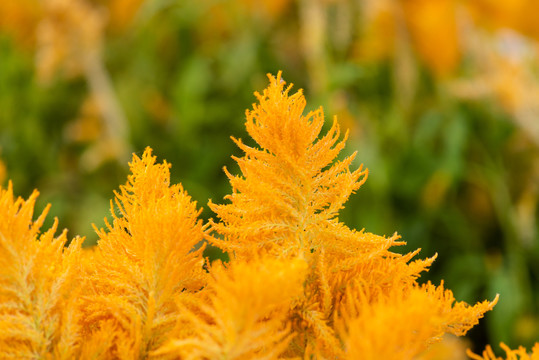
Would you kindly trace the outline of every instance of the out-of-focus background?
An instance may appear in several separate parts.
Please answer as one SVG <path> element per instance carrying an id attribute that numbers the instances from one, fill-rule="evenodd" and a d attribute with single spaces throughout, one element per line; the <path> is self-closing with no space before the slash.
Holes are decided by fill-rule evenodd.
<path id="1" fill-rule="evenodd" d="M 221 167 L 239 171 L 229 155 L 242 155 L 228 136 L 245 138 L 244 113 L 255 100 L 252 92 L 267 86 L 266 74 L 282 70 L 284 79 L 305 90 L 309 110 L 323 105 L 328 121 L 335 115 L 351 135 L 344 156 L 359 150 L 356 166 L 362 161 L 371 171 L 367 183 L 351 198 L 340 218 L 351 227 L 388 235 L 398 231 L 409 244 L 397 250 L 405 252 L 422 247 L 421 258 L 439 253 L 433 269 L 422 277 L 438 283 L 442 278 L 458 299 L 473 303 L 500 294 L 499 304 L 470 335 L 478 352 L 485 343 L 529 346 L 539 339 L 539 241 L 538 237 L 539 135 L 539 2 L 533 0 L 251 0 L 1 0 L 0 5 L 0 182 L 4 187 L 11 178 L 16 194 L 27 197 L 35 187 L 40 191 L 38 210 L 52 202 L 49 225 L 55 215 L 71 235 L 85 235 L 89 246 L 97 240 L 91 224 L 101 227 L 115 189 L 125 182 L 132 151 L 140 155 L 146 146 L 151 146 L 159 159 L 171 162 L 173 182 L 180 182 L 203 209 L 203 218 L 213 217 L 206 205 L 209 198 L 218 203 L 230 189 Z"/>

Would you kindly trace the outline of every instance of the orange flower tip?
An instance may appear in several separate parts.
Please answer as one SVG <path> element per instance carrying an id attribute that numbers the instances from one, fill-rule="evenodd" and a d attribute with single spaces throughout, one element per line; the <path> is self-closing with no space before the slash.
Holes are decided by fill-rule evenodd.
<path id="1" fill-rule="evenodd" d="M 495 306 L 497 303 L 499 299 L 499 293 L 497 293 L 495 299 L 489 304 L 491 308 Z"/>
<path id="2" fill-rule="evenodd" d="M 282 70 L 280 70 L 276 73 L 278 74 L 274 77 L 271 73 L 267 73 L 267 77 L 268 77 L 270 81 L 274 80 L 280 84 L 282 84 L 286 83 L 282 77 Z"/>
<path id="3" fill-rule="evenodd" d="M 478 355 L 474 353 L 468 348 L 466 351 L 466 355 L 472 359 L 475 360 L 484 360 L 484 358 L 479 356 Z"/>

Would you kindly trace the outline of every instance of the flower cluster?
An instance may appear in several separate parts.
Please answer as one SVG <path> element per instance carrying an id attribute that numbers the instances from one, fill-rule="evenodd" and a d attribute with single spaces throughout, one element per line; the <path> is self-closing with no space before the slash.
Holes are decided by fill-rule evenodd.
<path id="1" fill-rule="evenodd" d="M 27 200 L 15 199 L 11 186 L 0 190 L 0 352 L 1 358 L 106 359 L 282 359 L 286 358 L 391 359 L 414 359 L 447 334 L 464 335 L 497 302 L 497 298 L 472 305 L 456 301 L 451 291 L 440 285 L 418 283 L 421 272 L 428 270 L 437 255 L 421 260 L 414 259 L 420 249 L 403 255 L 392 251 L 393 247 L 404 244 L 396 234 L 388 237 L 352 229 L 339 221 L 338 215 L 348 197 L 363 185 L 369 172 L 361 167 L 351 170 L 355 154 L 339 161 L 335 160 L 345 144 L 336 119 L 326 134 L 321 134 L 324 123 L 322 108 L 304 115 L 306 101 L 301 91 L 291 95 L 279 73 L 262 94 L 256 94 L 259 102 L 247 114 L 246 129 L 257 145 L 250 146 L 234 138 L 245 156 L 236 159 L 242 174 L 234 175 L 225 169 L 233 189 L 225 204 L 208 203 L 219 219 L 203 224 L 199 210 L 181 185 L 170 185 L 169 163 L 158 163 L 148 147 L 141 157 L 134 155 L 130 167 L 132 173 L 111 202 L 112 222 L 97 230 L 100 240 L 95 248 L 83 250 L 81 237 L 68 242 L 65 231 L 55 238 L 56 225 L 40 234 L 46 211 L 34 221 L 32 217 L 37 191 Z M 229 253 L 229 263 L 210 262 L 202 257 L 206 241 Z M 489 349 L 484 358 L 494 358 Z M 513 354 L 526 355 L 523 349 Z"/>

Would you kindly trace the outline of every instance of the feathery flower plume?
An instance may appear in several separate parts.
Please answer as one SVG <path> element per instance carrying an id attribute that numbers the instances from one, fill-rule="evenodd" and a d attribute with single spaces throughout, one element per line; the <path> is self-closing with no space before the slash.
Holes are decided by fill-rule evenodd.
<path id="1" fill-rule="evenodd" d="M 40 234 L 40 229 L 49 210 L 49 205 L 37 219 L 33 221 L 33 212 L 38 192 L 34 191 L 28 199 L 14 198 L 11 181 L 6 189 L 0 188 L 0 252 L 0 356 L 22 359 L 44 358 L 53 355 L 55 359 L 71 359 L 80 340 L 74 312 L 74 301 L 73 294 L 76 289 L 80 272 L 79 265 L 81 238 L 76 238 L 67 246 L 67 231 L 63 231 L 59 236 L 55 237 L 58 224 L 57 219 L 51 228 Z"/>
<path id="2" fill-rule="evenodd" d="M 197 291 L 205 285 L 204 261 L 202 257 L 203 247 L 192 249 L 203 240 L 205 229 L 198 218 L 200 211 L 180 185 L 170 185 L 169 163 L 156 164 L 156 158 L 148 147 L 140 159 L 135 154 L 130 165 L 132 173 L 128 178 L 128 182 L 116 192 L 115 205 L 111 202 L 111 210 L 113 214 L 113 224 L 107 223 L 107 230 L 98 230 L 99 239 L 88 281 L 88 287 L 92 291 L 85 299 L 85 328 L 89 335 L 88 339 L 102 339 L 105 334 L 114 338 L 108 351 L 114 356 L 126 356 L 143 357 L 162 344 L 169 331 L 174 328 L 177 312 L 175 297 L 182 292 L 188 293 Z"/>
<path id="3" fill-rule="evenodd" d="M 393 346 L 403 350 L 402 354 L 393 353 L 393 358 L 412 358 L 447 332 L 462 335 L 498 301 L 481 303 L 474 306 L 454 302 L 451 292 L 430 284 L 421 287 L 417 282 L 420 273 L 428 269 L 436 256 L 423 260 L 412 260 L 419 250 L 403 255 L 388 251 L 390 247 L 404 244 L 396 234 L 386 237 L 351 229 L 338 220 L 338 214 L 351 194 L 358 190 L 365 181 L 368 173 L 362 166 L 355 170 L 350 169 L 356 153 L 337 162 L 337 157 L 345 145 L 347 134 L 342 139 L 336 118 L 327 133 L 321 134 L 325 118 L 321 108 L 303 116 L 306 102 L 301 90 L 292 95 L 279 73 L 276 77 L 269 76 L 270 84 L 263 94 L 255 93 L 259 103 L 246 113 L 246 129 L 258 146 L 252 147 L 237 139 L 233 139 L 245 155 L 236 159 L 242 175 L 232 175 L 225 169 L 232 186 L 232 193 L 225 198 L 230 202 L 222 205 L 208 204 L 221 220 L 210 224 L 216 234 L 210 241 L 230 254 L 232 262 L 265 256 L 306 260 L 308 268 L 301 296 L 293 304 L 289 321 L 295 335 L 285 355 L 290 357 L 353 358 L 357 353 L 372 359 L 377 352 L 391 350 L 360 339 L 378 338 L 386 329 L 379 326 L 401 326 L 405 334 L 420 334 L 405 349 L 397 342 Z M 433 323 L 427 317 L 410 324 L 418 309 L 428 304 L 437 320 Z M 380 317 L 378 328 L 369 322 Z M 385 310 L 394 317 L 383 318 Z"/>

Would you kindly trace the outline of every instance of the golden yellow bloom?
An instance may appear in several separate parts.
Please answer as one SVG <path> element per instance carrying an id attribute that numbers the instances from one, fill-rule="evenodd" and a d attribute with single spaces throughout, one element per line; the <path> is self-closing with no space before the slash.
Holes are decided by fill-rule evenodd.
<path id="1" fill-rule="evenodd" d="M 388 242 L 382 239 L 373 241 L 366 234 L 354 232 L 338 222 L 337 215 L 350 194 L 356 191 L 366 179 L 367 171 L 360 168 L 352 172 L 349 168 L 356 154 L 332 165 L 334 159 L 344 146 L 344 140 L 339 141 L 340 131 L 336 120 L 327 134 L 317 140 L 324 122 L 322 108 L 303 116 L 306 103 L 301 91 L 291 96 L 287 95 L 291 87 L 284 88 L 284 83 L 279 74 L 262 94 L 255 93 L 261 105 L 254 105 L 253 111 L 247 111 L 246 127 L 250 136 L 260 145 L 260 149 L 244 145 L 241 140 L 233 139 L 246 155 L 242 158 L 236 158 L 244 177 L 234 176 L 225 170 L 233 188 L 233 193 L 227 197 L 231 204 L 217 205 L 210 202 L 210 206 L 221 219 L 220 223 L 212 222 L 213 229 L 225 236 L 225 240 L 213 239 L 214 243 L 238 258 L 248 258 L 256 254 L 267 253 L 276 256 L 302 256 L 308 259 L 314 250 L 325 246 L 330 251 L 354 254 Z"/>
<path id="2" fill-rule="evenodd" d="M 232 262 L 226 267 L 220 264 L 214 265 L 211 271 L 212 277 L 206 289 L 207 303 L 186 304 L 181 309 L 178 322 L 191 330 L 185 337 L 173 340 L 153 354 L 179 356 L 184 359 L 277 359 L 287 348 L 291 339 L 290 327 L 286 323 L 290 308 L 296 298 L 300 296 L 307 266 L 306 262 L 298 259 L 287 260 L 268 258 L 261 258 L 248 262 L 238 261 Z"/>
<path id="3" fill-rule="evenodd" d="M 255 93 L 259 101 L 247 114 L 246 128 L 259 147 L 248 146 L 240 140 L 233 139 L 246 155 L 236 159 L 243 175 L 235 176 L 226 171 L 232 186 L 232 193 L 225 198 L 231 202 L 223 205 L 209 204 L 222 221 L 211 223 L 212 229 L 221 235 L 210 240 L 231 255 L 231 263 L 265 256 L 305 260 L 309 266 L 302 293 L 291 309 L 289 321 L 295 334 L 285 356 L 328 358 L 412 358 L 448 332 L 461 336 L 473 326 L 482 315 L 494 306 L 497 299 L 472 306 L 462 303 L 455 303 L 450 291 L 430 284 L 421 286 L 416 281 L 422 271 L 427 270 L 435 258 L 411 261 L 419 250 L 403 255 L 390 252 L 389 247 L 403 244 L 397 235 L 387 237 L 350 229 L 338 220 L 338 213 L 350 195 L 366 181 L 367 170 L 349 170 L 355 154 L 341 161 L 334 160 L 344 147 L 336 120 L 326 134 L 320 135 L 324 120 L 322 109 L 303 115 L 306 103 L 301 91 L 291 95 L 280 74 L 275 77 L 270 76 L 270 86 L 261 94 Z M 383 336 L 389 326 L 398 329 L 390 340 Z"/>
<path id="4" fill-rule="evenodd" d="M 533 346 L 531 354 L 527 353 L 525 348 L 520 347 L 516 350 L 511 350 L 508 346 L 503 343 L 499 344 L 506 353 L 506 360 L 539 360 L 539 343 L 537 343 Z M 486 349 L 483 351 L 482 356 L 477 355 L 472 352 L 468 350 L 467 354 L 474 360 L 503 360 L 503 358 L 495 356 L 491 346 L 487 345 Z"/>
<path id="5" fill-rule="evenodd" d="M 463 335 L 478 322 L 485 312 L 491 310 L 496 303 L 498 298 L 490 303 L 486 301 L 472 307 L 462 302 L 456 303 L 451 291 L 443 288 L 443 284 L 437 287 L 429 283 L 421 286 L 401 287 L 394 287 L 389 294 L 374 300 L 369 300 L 368 292 L 372 291 L 371 287 L 360 288 L 355 294 L 356 298 L 351 300 L 356 306 L 348 304 L 343 313 L 343 327 L 346 351 L 348 359 L 413 359 L 420 354 L 431 344 L 441 340 L 443 333 L 450 333 L 459 336 Z"/>
<path id="6" fill-rule="evenodd" d="M 28 358 L 46 358 L 51 355 L 56 359 L 72 359 L 80 339 L 80 335 L 76 321 L 74 295 L 79 279 L 79 263 L 81 238 L 74 239 L 69 246 L 64 247 L 68 241 L 65 230 L 57 237 L 53 236 L 57 229 L 58 221 L 47 231 L 40 234 L 40 229 L 48 211 L 49 207 L 34 221 L 33 216 L 35 201 L 38 195 L 37 190 L 26 200 L 14 198 L 11 182 L 6 190 L 0 187 L 0 252 L 0 357 L 8 356 L 21 359 Z"/>
<path id="7" fill-rule="evenodd" d="M 143 356 L 163 343 L 169 331 L 174 327 L 177 308 L 174 299 L 179 293 L 198 291 L 205 283 L 205 274 L 203 270 L 202 247 L 197 250 L 192 249 L 203 240 L 204 234 L 202 223 L 198 219 L 199 211 L 180 185 L 170 185 L 169 163 L 157 164 L 148 147 L 141 158 L 135 156 L 130 164 L 132 173 L 127 182 L 116 194 L 115 207 L 111 202 L 111 210 L 114 220 L 112 224 L 107 223 L 107 230 L 98 230 L 99 240 L 90 269 L 87 288 L 92 292 L 85 298 L 84 315 L 85 330 L 89 335 L 87 339 L 91 342 L 104 336 L 103 331 L 116 330 L 108 335 L 114 338 L 108 351 L 115 356 L 119 354 L 131 354 L 135 356 Z"/>

